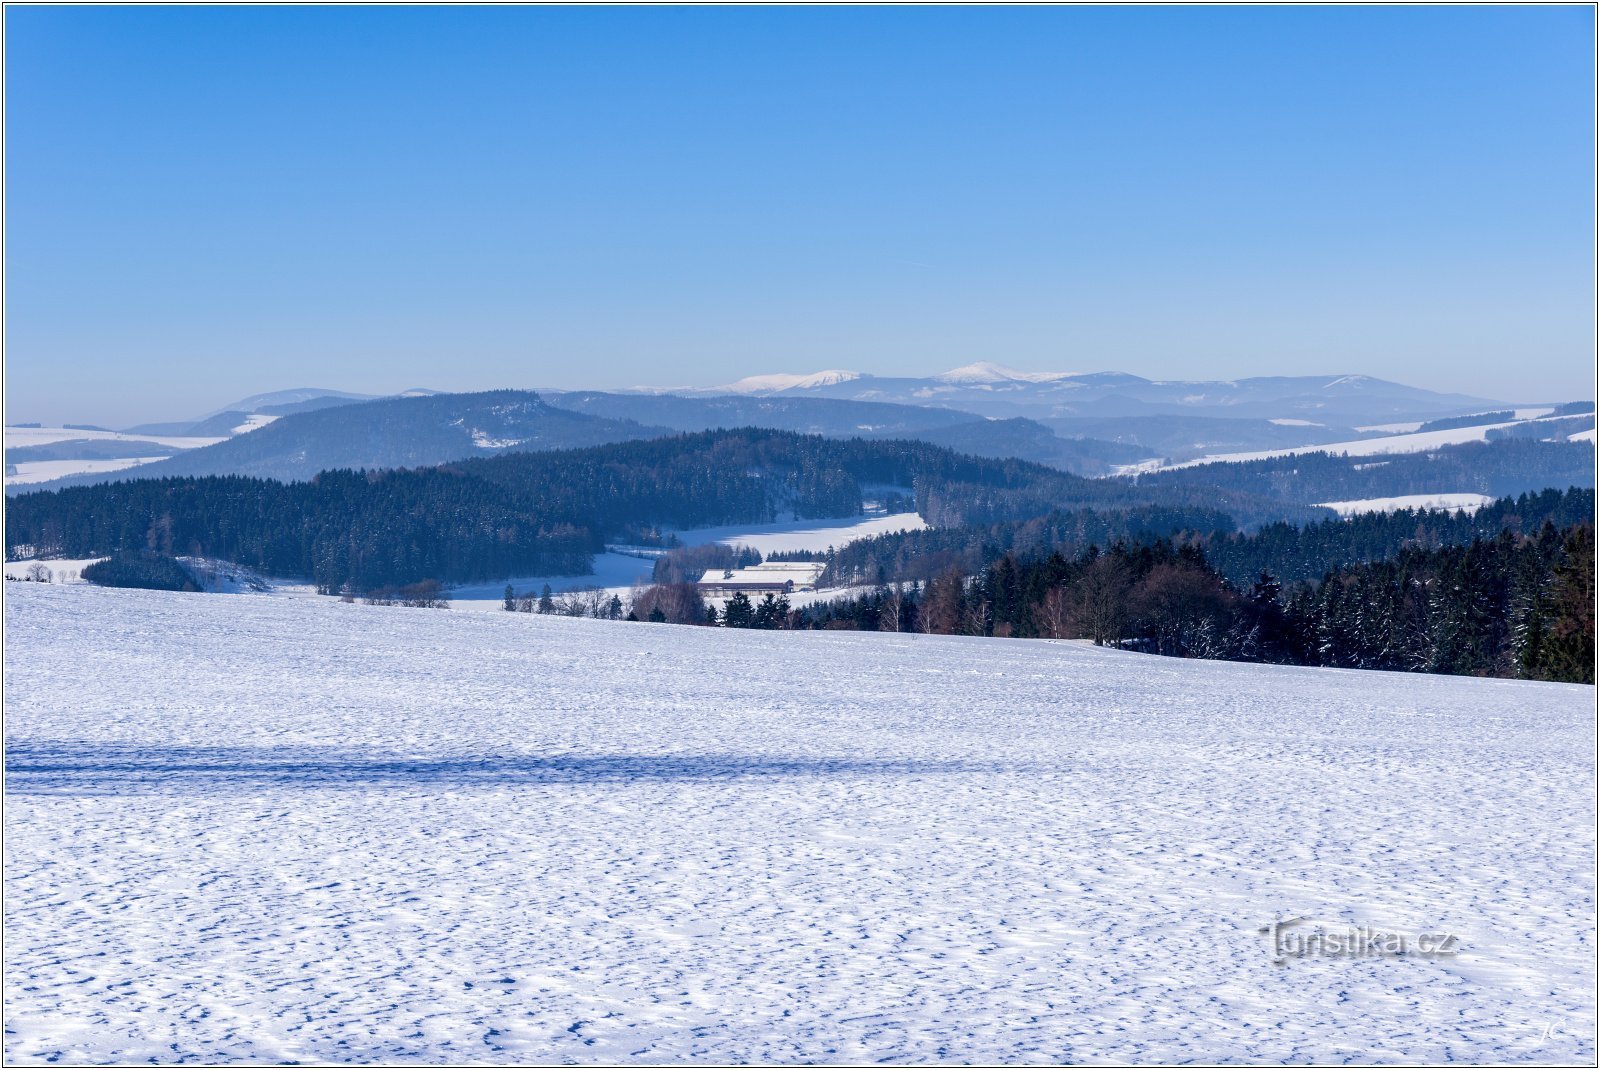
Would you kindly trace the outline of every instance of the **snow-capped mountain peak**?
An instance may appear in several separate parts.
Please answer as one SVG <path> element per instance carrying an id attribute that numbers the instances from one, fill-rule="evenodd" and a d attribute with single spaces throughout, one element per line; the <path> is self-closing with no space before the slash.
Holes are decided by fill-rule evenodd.
<path id="1" fill-rule="evenodd" d="M 778 373 L 747 377 L 719 389 L 726 392 L 747 394 L 772 393 L 792 389 L 812 389 L 847 382 L 861 378 L 862 374 L 858 372 L 833 369 L 807 374 L 796 374 Z"/>
<path id="2" fill-rule="evenodd" d="M 994 383 L 1011 381 L 1040 383 L 1069 378 L 1078 373 L 1068 372 L 1025 372 L 989 361 L 979 361 L 933 376 L 939 381 L 947 383 Z"/>

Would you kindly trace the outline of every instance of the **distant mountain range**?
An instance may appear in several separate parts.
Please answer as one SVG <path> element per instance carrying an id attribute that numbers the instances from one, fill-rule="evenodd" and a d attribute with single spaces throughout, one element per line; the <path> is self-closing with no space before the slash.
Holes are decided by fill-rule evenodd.
<path id="1" fill-rule="evenodd" d="M 124 429 L 123 434 L 192 437 L 223 437 L 259 427 L 281 416 L 373 400 L 380 400 L 380 396 L 360 394 L 317 388 L 298 388 L 252 395 L 192 421 L 143 424 Z M 418 388 L 392 396 L 397 398 L 430 396 L 440 392 Z"/>
<path id="2" fill-rule="evenodd" d="M 52 487 L 122 479 L 235 474 L 290 481 L 308 479 L 323 470 L 421 467 L 512 451 L 584 447 L 669 434 L 669 429 L 557 409 L 532 392 L 504 390 L 469 394 L 432 394 L 320 404 L 328 394 L 289 403 L 300 409 L 214 444 L 190 450 L 123 472 L 77 475 L 54 481 Z"/>
<path id="3" fill-rule="evenodd" d="M 839 369 L 796 375 L 763 374 L 707 390 L 672 390 L 679 393 L 797 397 L 808 396 L 955 408 L 991 417 L 1072 418 L 1165 415 L 1200 415 L 1235 419 L 1298 420 L 1347 428 L 1403 420 L 1420 420 L 1484 409 L 1502 403 L 1461 394 L 1436 392 L 1361 375 L 1285 376 L 1247 378 L 1234 381 L 1156 381 L 1121 372 L 1024 372 L 991 362 L 979 362 L 928 377 L 881 377 Z"/>
<path id="4" fill-rule="evenodd" d="M 1154 381 L 1122 373 L 1025 372 L 983 362 L 922 378 L 879 377 L 841 370 L 753 376 L 719 388 L 663 391 L 498 391 L 446 395 L 422 388 L 383 398 L 309 387 L 252 395 L 191 421 L 141 425 L 120 431 L 8 428 L 8 491 L 157 476 L 236 474 L 300 481 L 326 469 L 418 467 L 504 452 L 572 448 L 719 428 L 760 427 L 842 438 L 917 439 L 976 456 L 1030 460 L 1082 475 L 1102 476 L 1215 456 L 1361 441 L 1408 431 L 1427 421 L 1472 425 L 1506 420 L 1504 402 L 1430 391 L 1359 375 L 1262 377 L 1225 382 Z M 1517 420 L 1551 410 L 1511 410 Z M 1534 437 L 1552 436 L 1530 424 Z"/>

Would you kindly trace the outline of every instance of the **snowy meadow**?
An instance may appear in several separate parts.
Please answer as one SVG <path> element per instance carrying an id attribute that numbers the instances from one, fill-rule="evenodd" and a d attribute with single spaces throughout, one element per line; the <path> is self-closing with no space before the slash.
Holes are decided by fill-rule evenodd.
<path id="1" fill-rule="evenodd" d="M 1595 1059 L 1594 687 L 1175 660 L 1058 642 L 858 633 L 729 631 L 516 614 L 433 612 L 313 599 L 172 594 L 8 583 L 5 604 L 5 1056 L 8 1062 L 814 1061 L 1591 1062 Z M 1408 953 L 1285 953 L 1288 921 L 1300 931 L 1374 928 L 1410 940 Z M 1415 951 L 1425 934 L 1453 941 Z"/>

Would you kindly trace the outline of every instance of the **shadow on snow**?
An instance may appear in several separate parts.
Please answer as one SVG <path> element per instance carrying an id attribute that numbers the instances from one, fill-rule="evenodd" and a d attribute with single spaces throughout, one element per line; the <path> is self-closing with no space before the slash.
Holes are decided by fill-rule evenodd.
<path id="1" fill-rule="evenodd" d="M 996 764 L 950 760 L 909 760 L 817 757 L 783 758 L 731 754 L 675 755 L 580 754 L 411 756 L 367 750 L 315 747 L 184 746 L 45 740 L 15 740 L 6 744 L 6 794 L 62 794 L 203 793 L 209 791 L 290 787 L 314 789 L 495 788 L 521 785 L 621 782 L 724 781 L 761 778 L 900 776 L 995 772 Z"/>

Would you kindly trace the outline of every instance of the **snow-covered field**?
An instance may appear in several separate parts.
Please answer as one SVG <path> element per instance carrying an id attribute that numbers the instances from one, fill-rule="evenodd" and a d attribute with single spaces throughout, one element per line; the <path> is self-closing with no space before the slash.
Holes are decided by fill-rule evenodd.
<path id="1" fill-rule="evenodd" d="M 824 520 L 791 521 L 682 530 L 675 532 L 683 546 L 719 543 L 753 547 L 765 556 L 776 552 L 802 550 L 822 552 L 858 539 L 901 530 L 919 530 L 927 525 L 918 513 L 901 513 L 892 515 Z M 557 593 L 599 588 L 628 600 L 636 586 L 649 584 L 655 563 L 652 558 L 609 552 L 595 555 L 591 576 L 520 576 L 509 581 L 517 593 L 538 593 L 546 583 Z M 502 606 L 505 579 L 487 583 L 458 585 L 448 592 L 454 607 L 469 610 L 500 610 Z M 839 592 L 825 592 L 826 597 L 836 597 Z M 791 600 L 797 606 L 807 602 Z"/>
<path id="2" fill-rule="evenodd" d="M 1396 496 L 1392 497 L 1317 503 L 1324 507 L 1331 508 L 1345 517 L 1370 512 L 1392 512 L 1405 509 L 1456 510 L 1472 512 L 1496 500 L 1487 495 L 1470 492 L 1432 493 Z"/>
<path id="3" fill-rule="evenodd" d="M 1559 424 L 1565 417 L 1524 419 L 1520 418 L 1513 421 L 1433 431 L 1404 433 L 1336 443 L 1326 443 L 1249 452 L 1210 455 L 1176 463 L 1150 462 L 1121 466 L 1117 474 L 1137 474 L 1141 472 L 1191 467 L 1208 463 L 1252 461 L 1315 452 L 1325 452 L 1333 455 L 1374 456 L 1387 454 L 1423 452 L 1450 445 L 1487 440 L 1488 431 L 1512 427 L 1520 423 L 1544 423 Z M 1566 437 L 1581 440 L 1588 432 L 1580 432 Z M 1360 430 L 1379 430 L 1373 427 Z M 1545 410 L 1517 410 L 1522 411 L 1549 411 Z"/>
<path id="4" fill-rule="evenodd" d="M 78 440 L 115 441 L 144 444 L 152 443 L 177 449 L 198 448 L 224 440 L 217 437 L 198 437 L 127 434 L 106 430 L 54 427 L 25 427 L 8 425 L 3 428 L 3 442 L 6 449 Z"/>
<path id="5" fill-rule="evenodd" d="M 5 576 L 20 580 L 30 579 L 29 572 L 36 565 L 42 565 L 48 572 L 47 582 L 56 583 L 74 583 L 81 582 L 81 572 L 87 566 L 105 558 L 83 558 L 79 559 L 51 559 L 40 561 L 32 559 L 4 562 L 2 568 Z"/>
<path id="6" fill-rule="evenodd" d="M 178 450 L 199 447 L 219 442 L 221 438 L 201 437 L 130 435 L 117 432 L 57 427 L 29 427 L 5 426 L 4 445 L 7 450 L 81 440 L 121 442 L 143 446 L 156 445 Z M 166 459 L 163 455 L 141 457 L 62 459 L 15 463 L 15 474 L 6 475 L 3 480 L 7 486 L 41 483 L 71 475 L 112 472 Z"/>
<path id="7" fill-rule="evenodd" d="M 162 456 L 147 457 L 98 459 L 72 459 L 28 462 L 14 464 L 15 472 L 4 477 L 6 485 L 16 485 L 45 482 L 71 475 L 114 472 L 153 462 L 168 459 Z"/>
<path id="8" fill-rule="evenodd" d="M 1175 661 L 1064 643 L 840 633 L 754 633 L 510 614 L 467 614 L 280 598 L 236 598 L 10 583 L 5 592 L 6 1061 L 354 1061 L 1432 1061 L 1591 1062 L 1595 1059 L 1593 687 Z M 1274 960 L 1262 926 L 1303 916 L 1460 938 L 1456 955 Z"/>

